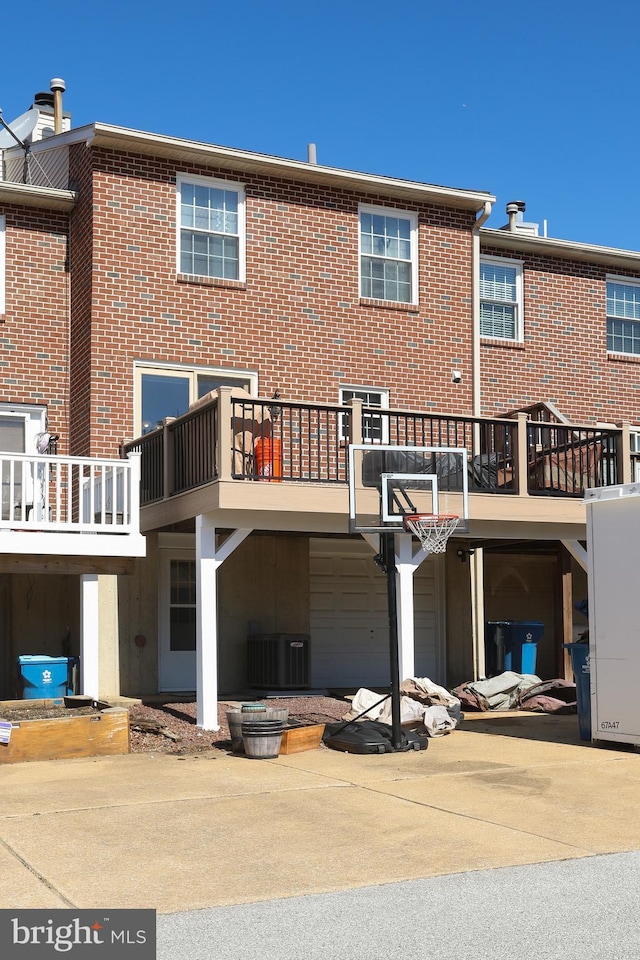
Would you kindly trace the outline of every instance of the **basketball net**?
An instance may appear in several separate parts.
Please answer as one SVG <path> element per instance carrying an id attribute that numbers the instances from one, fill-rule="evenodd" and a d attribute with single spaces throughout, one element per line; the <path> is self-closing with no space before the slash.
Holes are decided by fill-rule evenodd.
<path id="1" fill-rule="evenodd" d="M 459 517 L 452 515 L 420 514 L 412 514 L 404 517 L 404 525 L 407 532 L 411 532 L 420 540 L 423 551 L 427 553 L 435 553 L 440 554 L 446 551 L 447 543 L 459 522 Z"/>

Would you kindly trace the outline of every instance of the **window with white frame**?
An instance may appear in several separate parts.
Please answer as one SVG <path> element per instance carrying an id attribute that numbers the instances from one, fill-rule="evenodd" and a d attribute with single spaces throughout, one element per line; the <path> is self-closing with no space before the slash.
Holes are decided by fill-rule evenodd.
<path id="1" fill-rule="evenodd" d="M 200 177 L 177 176 L 178 272 L 193 276 L 232 280 L 245 280 L 244 260 L 245 200 L 243 187 L 235 183 Z"/>
<path id="2" fill-rule="evenodd" d="M 608 278 L 606 287 L 607 309 L 607 351 L 616 353 L 635 355 L 640 355 L 640 283 L 616 278 Z"/>
<path id="3" fill-rule="evenodd" d="M 488 257 L 480 260 L 480 335 L 486 338 L 521 341 L 523 336 L 522 264 L 518 261 Z"/>
<path id="4" fill-rule="evenodd" d="M 632 478 L 632 482 L 640 482 L 640 429 L 637 428 L 630 431 L 631 468 Z"/>
<path id="5" fill-rule="evenodd" d="M 156 429 L 166 417 L 177 417 L 187 412 L 191 403 L 221 386 L 232 386 L 244 389 L 255 395 L 257 387 L 257 377 L 254 373 L 224 369 L 174 367 L 165 365 L 140 364 L 135 367 L 136 394 L 137 398 L 135 423 L 134 427 L 137 437 Z"/>
<path id="6" fill-rule="evenodd" d="M 6 309 L 5 292 L 5 284 L 6 240 L 5 236 L 6 232 L 6 220 L 5 216 L 0 216 L 0 315 L 4 315 Z"/>
<path id="7" fill-rule="evenodd" d="M 417 254 L 418 222 L 416 214 L 369 206 L 360 206 L 360 297 L 411 304 L 417 303 L 418 284 L 417 275 Z"/>
<path id="8" fill-rule="evenodd" d="M 342 406 L 352 399 L 358 399 L 362 401 L 364 408 L 376 408 L 387 409 L 389 402 L 389 391 L 376 388 L 349 386 L 340 387 L 340 396 L 339 401 Z M 368 412 L 363 414 L 362 431 L 363 442 L 379 443 L 386 442 L 388 434 L 387 418 Z M 349 432 L 347 422 L 344 418 L 341 427 L 341 435 L 344 440 L 349 440 Z"/>

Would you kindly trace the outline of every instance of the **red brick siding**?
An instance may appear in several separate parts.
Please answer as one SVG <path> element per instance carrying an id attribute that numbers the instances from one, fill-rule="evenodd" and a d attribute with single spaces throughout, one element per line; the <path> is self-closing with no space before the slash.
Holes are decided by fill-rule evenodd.
<path id="1" fill-rule="evenodd" d="M 176 166 L 171 162 L 94 150 L 93 209 L 93 281 L 91 328 L 93 453 L 111 452 L 121 439 L 133 435 L 133 360 L 257 370 L 261 396 L 270 395 L 277 387 L 286 398 L 337 403 L 339 383 L 351 383 L 389 387 L 393 408 L 434 408 L 446 412 L 471 412 L 471 214 L 428 204 L 406 206 L 376 197 L 266 177 L 237 176 L 212 168 Z M 176 276 L 176 171 L 239 180 L 246 188 L 247 228 L 247 277 L 245 285 L 182 281 Z M 420 228 L 420 300 L 417 308 L 397 308 L 358 301 L 358 202 L 418 211 Z M 462 369 L 465 379 L 461 386 L 451 384 L 451 368 Z"/>
<path id="2" fill-rule="evenodd" d="M 91 451 L 91 441 L 96 425 L 92 421 L 91 391 L 93 378 L 97 375 L 92 359 L 92 323 L 93 215 L 92 211 L 93 195 L 90 154 L 84 144 L 70 147 L 70 180 L 73 187 L 78 193 L 78 200 L 70 218 L 70 253 L 72 306 L 71 323 L 72 337 L 71 360 L 71 452 L 76 455 L 89 455 Z M 112 446 L 101 451 L 106 455 L 114 455 L 115 451 Z M 104 357 L 96 362 L 96 367 L 101 369 L 105 362 Z"/>
<path id="3" fill-rule="evenodd" d="M 20 206 L 6 205 L 0 211 L 6 218 L 6 311 L 0 325 L 0 402 L 47 405 L 50 430 L 60 434 L 60 452 L 67 450 L 69 428 L 68 352 L 69 336 L 69 298 L 67 260 L 67 215 Z"/>
<path id="4" fill-rule="evenodd" d="M 527 404 L 542 401 L 552 401 L 566 417 L 577 423 L 613 422 L 624 419 L 640 424 L 640 359 L 608 356 L 606 349 L 606 275 L 635 276 L 630 271 L 572 260 L 523 254 L 517 258 L 523 261 L 524 295 L 524 345 L 502 345 L 496 341 L 482 341 L 481 360 L 483 374 L 482 414 L 492 415 Z M 482 247 L 484 254 L 505 257 L 504 251 Z"/>

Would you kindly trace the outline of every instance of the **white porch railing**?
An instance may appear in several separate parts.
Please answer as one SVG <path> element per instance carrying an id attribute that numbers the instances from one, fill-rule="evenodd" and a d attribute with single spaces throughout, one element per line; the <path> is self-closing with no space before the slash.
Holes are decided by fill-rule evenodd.
<path id="1" fill-rule="evenodd" d="M 123 460 L 108 460 L 50 455 L 24 455 L 0 451 L 1 500 L 0 505 L 0 530 L 38 530 L 42 532 L 89 533 L 126 535 L 139 533 L 139 504 L 140 454 L 134 454 Z"/>

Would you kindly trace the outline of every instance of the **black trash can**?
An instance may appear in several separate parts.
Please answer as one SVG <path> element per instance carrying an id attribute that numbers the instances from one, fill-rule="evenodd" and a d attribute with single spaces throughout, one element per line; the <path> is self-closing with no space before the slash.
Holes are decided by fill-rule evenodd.
<path id="1" fill-rule="evenodd" d="M 505 657 L 506 641 L 510 634 L 511 623 L 506 621 L 487 621 L 485 625 L 485 672 L 487 677 L 493 677 L 505 672 Z"/>

